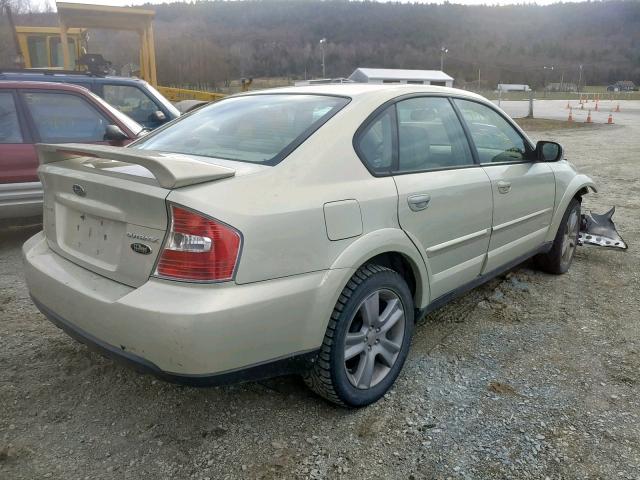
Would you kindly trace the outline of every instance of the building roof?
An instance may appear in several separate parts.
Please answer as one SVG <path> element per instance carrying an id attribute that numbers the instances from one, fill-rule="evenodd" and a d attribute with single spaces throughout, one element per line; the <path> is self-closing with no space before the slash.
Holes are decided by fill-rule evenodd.
<path id="1" fill-rule="evenodd" d="M 410 80 L 448 81 L 453 81 L 453 78 L 442 71 L 434 70 L 418 70 L 396 69 L 366 68 L 357 68 L 350 77 L 351 79 L 359 73 L 371 79 L 387 79 Z"/>

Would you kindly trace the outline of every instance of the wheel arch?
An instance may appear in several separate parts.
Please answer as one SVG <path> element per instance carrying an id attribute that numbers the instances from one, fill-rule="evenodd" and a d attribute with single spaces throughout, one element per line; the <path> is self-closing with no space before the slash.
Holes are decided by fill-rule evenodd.
<path id="1" fill-rule="evenodd" d="M 565 211 L 570 203 L 574 198 L 581 201 L 583 196 L 589 193 L 590 191 L 597 192 L 597 189 L 592 179 L 586 175 L 579 174 L 572 179 L 565 189 L 564 193 L 555 208 L 554 214 L 548 231 L 545 240 L 549 242 L 553 241 L 556 235 Z"/>
<path id="2" fill-rule="evenodd" d="M 372 232 L 361 237 L 347 247 L 334 262 L 331 268 L 345 268 L 354 270 L 367 263 L 376 263 L 398 272 L 407 282 L 412 293 L 416 308 L 422 308 L 429 298 L 429 286 L 427 269 L 423 259 L 416 247 L 402 230 L 390 228 Z"/>

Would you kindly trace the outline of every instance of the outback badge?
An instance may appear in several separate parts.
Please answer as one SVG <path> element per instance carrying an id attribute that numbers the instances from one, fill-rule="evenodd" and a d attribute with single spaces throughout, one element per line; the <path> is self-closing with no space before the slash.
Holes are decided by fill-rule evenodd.
<path id="1" fill-rule="evenodd" d="M 140 243 L 132 243 L 130 246 L 133 251 L 140 254 L 147 255 L 151 253 L 151 251 L 152 251 L 150 247 L 144 244 Z"/>

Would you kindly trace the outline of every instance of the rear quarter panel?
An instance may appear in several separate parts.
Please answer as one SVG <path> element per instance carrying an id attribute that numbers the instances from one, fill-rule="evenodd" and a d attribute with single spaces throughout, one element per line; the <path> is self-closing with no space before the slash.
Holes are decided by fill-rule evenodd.
<path id="1" fill-rule="evenodd" d="M 246 283 L 332 268 L 341 253 L 360 238 L 377 230 L 399 228 L 397 217 L 397 191 L 392 177 L 375 178 L 364 167 L 352 147 L 353 134 L 364 118 L 363 113 L 370 111 L 367 105 L 349 106 L 330 120 L 278 165 L 261 169 L 257 172 L 215 182 L 175 190 L 170 193 L 168 200 L 191 207 L 229 224 L 241 231 L 243 238 L 243 246 L 236 278 L 237 283 Z M 362 234 L 334 241 L 329 239 L 325 223 L 324 204 L 343 200 L 356 200 L 362 215 Z M 345 268 L 354 266 L 342 263 Z"/>

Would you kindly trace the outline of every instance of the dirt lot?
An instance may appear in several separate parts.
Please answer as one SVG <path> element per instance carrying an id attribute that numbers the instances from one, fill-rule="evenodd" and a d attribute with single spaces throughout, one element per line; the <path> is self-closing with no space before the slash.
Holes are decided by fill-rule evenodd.
<path id="1" fill-rule="evenodd" d="M 57 478 L 61 479 L 286 478 L 536 478 L 640 478 L 640 253 L 640 102 L 625 103 L 615 125 L 532 133 L 535 138 L 556 139 L 564 144 L 569 159 L 597 180 L 601 193 L 587 197 L 585 206 L 600 211 L 614 203 L 619 230 L 632 248 L 626 253 L 585 247 L 580 250 L 569 274 L 559 277 L 541 274 L 527 265 L 472 292 L 430 316 L 418 326 L 409 359 L 395 389 L 375 406 L 353 412 L 336 408 L 311 395 L 295 377 L 214 389 L 183 388 L 136 374 L 86 350 L 48 323 L 30 302 L 21 271 L 20 246 L 37 228 L 24 228 L 0 231 L 0 479 Z M 549 118 L 567 117 L 559 104 L 537 102 L 538 116 L 547 108 Z"/>

